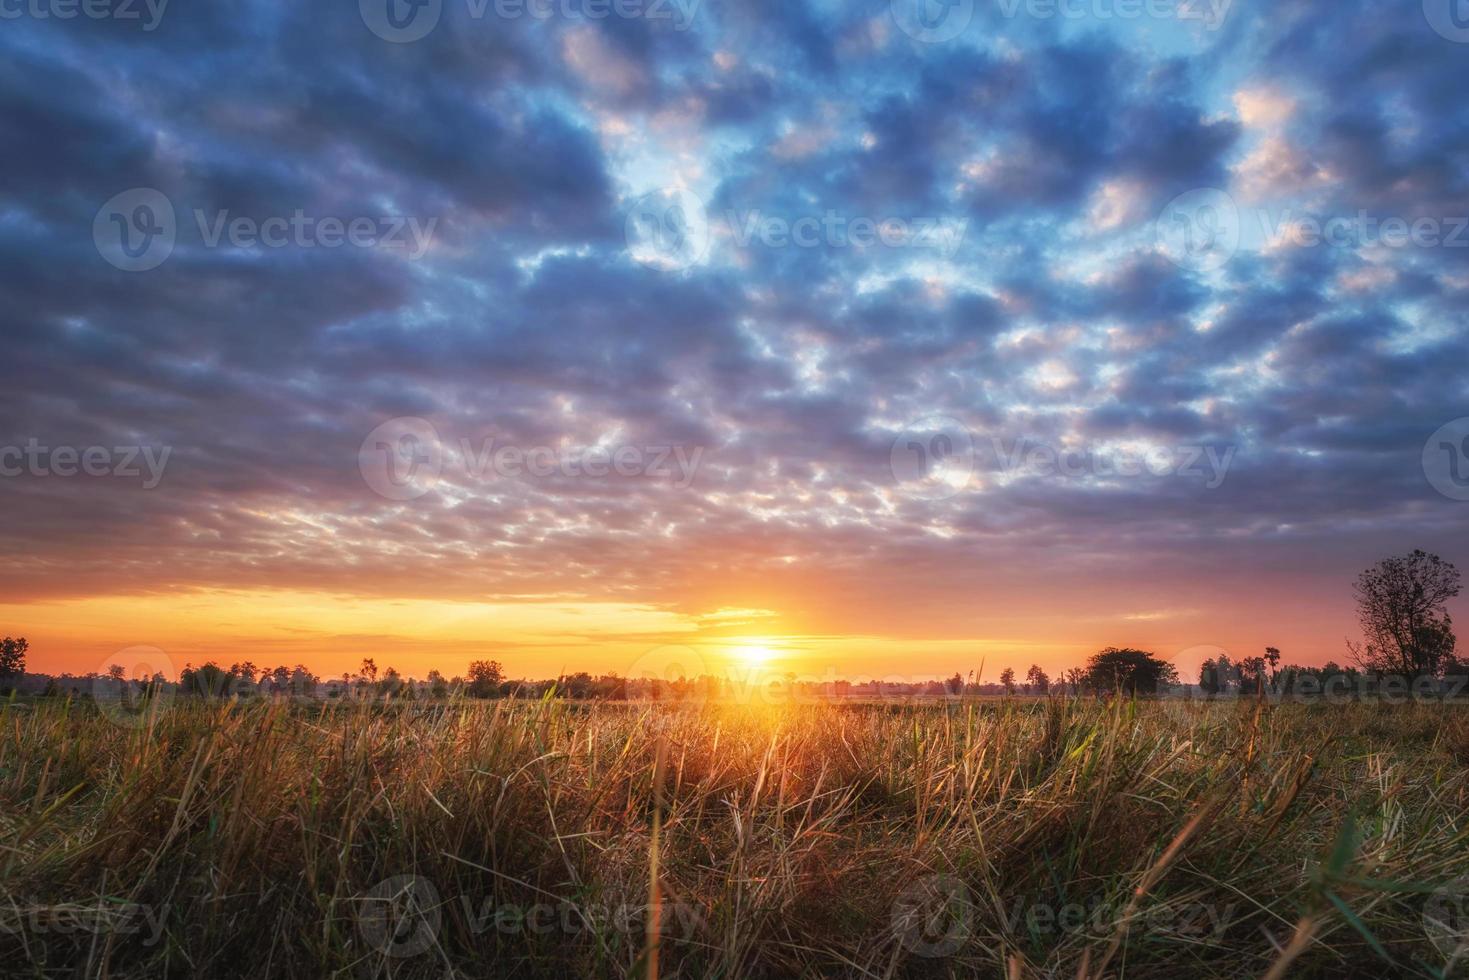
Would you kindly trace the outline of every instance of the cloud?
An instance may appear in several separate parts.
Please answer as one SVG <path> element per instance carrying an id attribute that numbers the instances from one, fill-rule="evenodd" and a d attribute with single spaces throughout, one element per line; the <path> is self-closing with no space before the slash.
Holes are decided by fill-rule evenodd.
<path id="1" fill-rule="evenodd" d="M 1469 213 L 1469 115 L 1457 97 L 1463 50 L 1427 30 L 1415 5 L 1292 1 L 1265 15 L 1237 8 L 1226 29 L 1153 45 L 1129 25 L 1060 25 L 978 15 L 974 29 L 949 45 L 923 45 L 886 28 L 886 3 L 847 8 L 763 2 L 702 9 L 687 30 L 642 19 L 475 20 L 456 4 L 423 42 L 396 45 L 372 36 L 354 11 L 256 2 L 236 16 L 181 6 L 149 37 L 108 24 L 13 22 L 0 40 L 1 258 L 0 444 L 172 446 L 173 461 L 155 491 L 105 479 L 5 478 L 5 528 L 16 553 L 0 580 L 15 596 L 311 587 L 364 596 L 623 603 L 723 622 L 752 610 L 815 631 L 974 636 L 1011 604 L 1085 588 L 1125 609 L 1217 610 L 1187 585 L 1279 560 L 1313 588 L 1398 542 L 1442 539 L 1458 520 L 1422 479 L 1422 440 L 1463 411 L 1467 284 L 1459 251 L 1371 244 L 1280 248 L 1249 234 L 1216 271 L 1170 261 L 1153 221 L 1178 194 L 1210 186 L 1300 217 L 1451 218 Z M 647 478 L 493 477 L 453 469 L 423 498 L 403 504 L 374 496 L 357 469 L 362 439 L 395 415 L 428 419 L 451 445 L 682 447 L 703 452 L 691 485 Z M 376 248 L 210 247 L 194 217 L 259 220 L 311 216 L 436 218 L 433 246 L 417 260 Z M 671 272 L 641 266 L 627 250 L 627 207 L 647 191 L 678 182 L 705 201 L 717 233 L 704 259 Z M 133 186 L 166 193 L 180 216 L 175 252 L 155 271 L 133 275 L 107 264 L 91 238 L 101 204 Z M 1008 466 L 1004 450 L 1018 441 L 1093 455 L 1195 447 L 1236 452 L 1222 485 L 1169 473 L 1117 477 Z M 956 420 L 974 439 L 973 480 L 951 498 L 914 497 L 894 475 L 893 452 L 904 429 L 934 415 Z M 725 215 L 752 212 L 786 221 L 963 223 L 955 246 L 735 241 Z"/>

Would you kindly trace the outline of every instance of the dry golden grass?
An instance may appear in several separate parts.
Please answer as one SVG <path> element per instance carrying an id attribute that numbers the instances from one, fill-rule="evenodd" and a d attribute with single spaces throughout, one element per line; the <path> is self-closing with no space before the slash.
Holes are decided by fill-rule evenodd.
<path id="1" fill-rule="evenodd" d="M 457 702 L 436 705 L 168 704 L 125 728 L 85 703 L 39 702 L 0 709 L 0 970 L 16 977 L 864 976 L 1456 976 L 1453 910 L 1469 867 L 1469 724 L 1458 708 L 1430 705 L 1206 705 L 1056 701 L 926 705 L 600 705 Z"/>

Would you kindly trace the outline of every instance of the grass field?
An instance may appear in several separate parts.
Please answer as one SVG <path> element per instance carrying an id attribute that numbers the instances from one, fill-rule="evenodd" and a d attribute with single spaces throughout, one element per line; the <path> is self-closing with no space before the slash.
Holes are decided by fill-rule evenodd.
<path id="1" fill-rule="evenodd" d="M 1281 705 L 1031 701 L 914 705 L 687 706 L 464 702 L 426 706 L 169 703 L 126 726 L 85 704 L 47 700 L 0 709 L 0 969 L 8 976 L 235 976 L 364 977 L 545 976 L 1162 977 L 1455 975 L 1469 865 L 1469 714 L 1441 705 Z"/>

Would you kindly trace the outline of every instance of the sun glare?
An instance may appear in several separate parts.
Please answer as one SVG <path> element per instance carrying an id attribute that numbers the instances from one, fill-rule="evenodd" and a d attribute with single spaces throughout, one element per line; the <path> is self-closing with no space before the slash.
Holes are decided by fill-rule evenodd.
<path id="1" fill-rule="evenodd" d="M 757 668 L 765 665 L 774 657 L 774 651 L 763 645 L 752 644 L 738 647 L 733 650 L 733 656 L 740 664 L 752 668 Z"/>

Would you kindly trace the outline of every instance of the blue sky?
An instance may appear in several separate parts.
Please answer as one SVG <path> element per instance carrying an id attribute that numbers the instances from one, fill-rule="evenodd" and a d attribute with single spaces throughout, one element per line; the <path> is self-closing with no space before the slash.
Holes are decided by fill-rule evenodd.
<path id="1" fill-rule="evenodd" d="M 1342 659 L 1352 575 L 1374 559 L 1420 545 L 1462 559 L 1466 510 L 1447 448 L 1468 435 L 1469 113 L 1461 94 L 1469 46 L 1451 3 L 935 0 L 844 3 L 690 0 L 514 4 L 389 2 L 91 4 L 0 4 L 1 283 L 0 446 L 170 450 L 160 477 L 62 476 L 48 455 L 5 472 L 6 616 L 40 627 L 66 665 L 84 667 L 112 645 L 154 641 L 139 624 L 101 617 L 83 634 L 67 629 L 66 602 L 299 594 L 373 601 L 573 605 L 613 623 L 634 608 L 648 623 L 616 628 L 617 656 L 598 659 L 605 632 L 529 625 L 489 651 L 611 668 L 670 637 L 760 635 L 822 663 L 874 665 L 894 646 L 919 651 L 922 670 L 968 669 L 975 650 L 1058 663 L 1102 642 L 1144 642 L 1169 655 L 1210 644 L 1249 653 L 1271 641 L 1303 660 Z M 446 643 L 335 622 L 329 634 L 269 638 L 283 657 L 382 645 L 427 664 Z M 406 420 L 432 481 L 386 497 L 363 463 L 374 432 L 399 453 Z M 550 452 L 539 476 L 476 451 L 488 446 Z M 627 473 L 589 474 L 575 459 L 627 449 Z M 234 621 L 214 631 L 219 644 L 266 641 Z"/>

